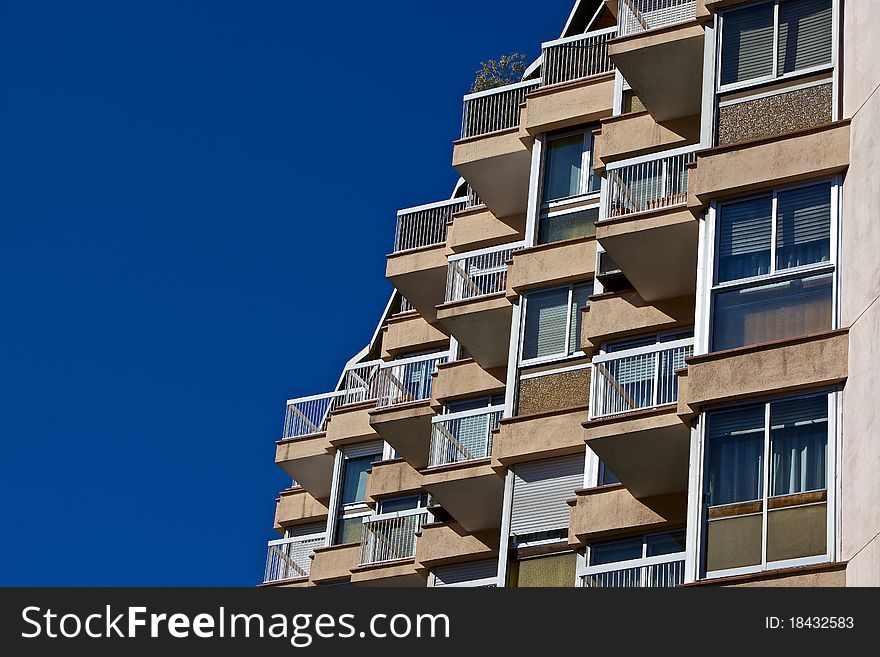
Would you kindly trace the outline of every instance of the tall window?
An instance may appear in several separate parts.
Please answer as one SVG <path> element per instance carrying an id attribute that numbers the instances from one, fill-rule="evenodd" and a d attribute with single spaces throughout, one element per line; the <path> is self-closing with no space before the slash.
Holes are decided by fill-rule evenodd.
<path id="1" fill-rule="evenodd" d="M 594 235 L 599 210 L 594 198 L 592 205 L 584 206 L 584 197 L 599 194 L 600 180 L 593 170 L 593 137 L 591 131 L 580 131 L 551 137 L 546 141 L 546 154 L 544 159 L 541 213 L 539 220 L 537 240 L 541 244 Z"/>
<path id="2" fill-rule="evenodd" d="M 829 394 L 824 392 L 706 413 L 706 448 L 705 503 L 707 520 L 705 566 L 707 572 L 752 571 L 782 562 L 823 560 L 827 555 L 828 501 Z"/>
<path id="3" fill-rule="evenodd" d="M 777 0 L 723 12 L 721 20 L 720 88 L 742 85 L 751 82 L 761 82 L 825 68 L 832 64 L 832 0 Z"/>
<path id="4" fill-rule="evenodd" d="M 827 181 L 778 190 L 746 199 L 721 203 L 716 214 L 716 252 L 712 299 L 711 350 L 716 351 L 804 335 L 831 329 L 833 320 L 834 259 L 831 246 L 835 225 L 837 186 Z"/>
<path id="5" fill-rule="evenodd" d="M 334 536 L 334 544 L 356 543 L 360 541 L 364 517 L 370 515 L 371 511 L 366 504 L 366 490 L 368 478 L 372 463 L 382 458 L 381 444 L 373 451 L 354 448 L 349 454 L 343 453 L 341 464 L 342 469 L 339 477 L 338 502 L 336 529 Z"/>
<path id="6" fill-rule="evenodd" d="M 588 305 L 588 298 L 592 291 L 592 284 L 584 283 L 531 293 L 525 296 L 525 313 L 521 362 L 548 360 L 570 356 L 580 352 L 581 348 L 580 338 L 582 317 L 582 309 Z"/>

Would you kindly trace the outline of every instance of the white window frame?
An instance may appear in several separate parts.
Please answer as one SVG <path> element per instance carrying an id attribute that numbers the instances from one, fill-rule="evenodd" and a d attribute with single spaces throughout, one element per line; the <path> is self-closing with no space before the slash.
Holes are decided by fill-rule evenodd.
<path id="1" fill-rule="evenodd" d="M 344 470 L 346 461 L 352 458 L 362 458 L 346 456 L 344 449 L 336 452 L 332 479 L 327 526 L 325 534 L 327 546 L 335 545 L 337 537 L 337 528 L 340 521 L 358 518 L 371 515 L 373 512 L 366 502 L 356 502 L 343 505 L 339 502 L 344 482 Z M 389 445 L 384 443 L 382 452 L 374 457 L 376 461 L 383 460 L 388 453 Z"/>
<path id="2" fill-rule="evenodd" d="M 562 361 L 574 358 L 584 357 L 585 353 L 582 347 L 572 353 L 568 353 L 568 346 L 571 342 L 572 306 L 574 287 L 583 286 L 589 288 L 593 286 L 593 281 L 585 280 L 564 285 L 535 289 L 522 294 L 522 316 L 519 339 L 518 355 L 519 367 L 528 367 Z M 555 291 L 564 289 L 568 290 L 565 337 L 565 352 L 536 357 L 528 359 L 522 359 L 526 324 L 528 313 L 528 296 L 532 294 Z"/>
<path id="3" fill-rule="evenodd" d="M 694 543 L 693 555 L 697 579 L 711 580 L 719 578 L 767 572 L 788 568 L 834 562 L 839 558 L 840 551 L 838 547 L 840 483 L 839 471 L 841 440 L 840 436 L 842 400 L 839 388 L 824 389 L 774 396 L 743 402 L 717 405 L 705 410 L 700 414 L 697 428 L 700 452 L 693 461 L 700 469 L 699 484 L 699 502 L 688 513 L 695 516 L 698 535 Z M 771 448 L 770 437 L 770 407 L 771 403 L 824 394 L 828 397 L 828 429 L 826 467 L 826 486 L 826 490 L 827 519 L 826 554 L 771 562 L 767 562 L 767 530 L 769 506 L 770 465 L 768 455 Z M 762 564 L 714 571 L 706 571 L 705 559 L 708 519 L 708 507 L 705 502 L 708 491 L 707 473 L 709 453 L 706 442 L 706 417 L 709 412 L 732 410 L 758 404 L 764 404 L 764 448 L 762 460 L 763 475 L 762 520 Z"/>
<path id="4" fill-rule="evenodd" d="M 721 292 L 773 284 L 812 275 L 832 274 L 832 314 L 831 331 L 839 327 L 839 236 L 841 217 L 841 180 L 839 176 L 821 178 L 786 186 L 776 187 L 760 193 L 734 197 L 712 203 L 707 215 L 705 244 L 708 251 L 705 262 L 710 264 L 703 273 L 702 289 L 706 291 L 704 303 L 696 305 L 705 307 L 704 315 L 697 320 L 702 331 L 695 326 L 695 338 L 699 336 L 701 345 L 695 339 L 695 354 L 709 353 L 713 349 L 712 340 L 714 324 L 715 297 Z M 778 270 L 776 265 L 777 243 L 777 199 L 779 193 L 812 186 L 830 182 L 830 245 L 828 261 Z M 770 252 L 770 273 L 720 283 L 716 283 L 720 257 L 719 248 L 720 232 L 718 226 L 724 204 L 772 196 Z M 698 290 L 698 297 L 702 296 Z"/>
<path id="5" fill-rule="evenodd" d="M 752 3 L 739 5 L 718 11 L 717 18 L 717 54 L 715 66 L 716 90 L 719 94 L 763 85 L 774 82 L 780 82 L 797 77 L 813 75 L 827 71 L 831 72 L 836 71 L 837 51 L 836 45 L 837 31 L 838 1 L 832 0 L 832 45 L 831 62 L 795 71 L 781 75 L 777 75 L 778 67 L 779 11 L 779 3 L 785 0 L 759 0 Z M 772 74 L 744 81 L 725 84 L 721 83 L 721 75 L 723 56 L 723 42 L 724 20 L 725 15 L 741 9 L 757 6 L 764 4 L 774 4 L 773 33 Z"/>
<path id="6" fill-rule="evenodd" d="M 539 200 L 540 215 L 544 215 L 556 208 L 594 197 L 598 198 L 599 189 L 592 192 L 587 191 L 592 170 L 592 166 L 594 147 L 594 128 L 583 128 L 546 135 L 541 161 Z M 583 138 L 581 156 L 581 172 L 577 194 L 550 200 L 544 200 L 545 187 L 547 172 L 547 163 L 554 141 L 571 137 L 581 134 Z M 599 180 L 599 176 L 594 176 Z"/>
<path id="7" fill-rule="evenodd" d="M 604 540 L 592 541 L 593 544 L 609 543 L 619 540 L 642 538 L 642 556 L 639 558 L 597 565 L 590 565 L 592 545 L 588 545 L 578 553 L 575 587 L 582 587 L 582 578 L 587 575 L 592 575 L 601 573 L 673 562 L 678 561 L 685 561 L 685 551 L 647 557 L 647 539 L 652 536 L 668 534 L 678 531 L 685 531 L 686 541 L 687 543 L 687 531 L 685 527 L 681 528 L 626 536 Z"/>

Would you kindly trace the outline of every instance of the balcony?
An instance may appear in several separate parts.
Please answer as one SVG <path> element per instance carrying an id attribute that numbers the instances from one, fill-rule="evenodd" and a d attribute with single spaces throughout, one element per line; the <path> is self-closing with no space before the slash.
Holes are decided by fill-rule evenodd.
<path id="1" fill-rule="evenodd" d="M 432 431 L 428 467 L 435 467 L 487 458 L 491 455 L 493 432 L 497 427 L 503 412 L 503 406 L 495 406 L 487 409 L 480 409 L 436 416 L 432 420 Z"/>
<path id="2" fill-rule="evenodd" d="M 523 240 L 525 236 L 525 228 L 526 216 L 522 214 L 499 218 L 483 205 L 473 207 L 468 207 L 456 214 L 447 234 L 447 245 L 452 252 L 457 254 L 464 253 L 495 246 L 499 246 Z"/>
<path id="3" fill-rule="evenodd" d="M 318 500 L 304 489 L 299 487 L 282 491 L 277 501 L 274 528 L 283 535 L 285 528 L 299 523 L 325 521 L 329 513 L 325 501 Z"/>
<path id="4" fill-rule="evenodd" d="M 437 307 L 437 321 L 464 346 L 470 356 L 486 370 L 506 365 L 508 348 L 507 341 L 498 339 L 498 335 L 509 335 L 512 307 L 505 295 L 508 264 L 514 249 L 521 247 L 522 242 L 495 247 L 449 257 L 445 303 Z"/>
<path id="5" fill-rule="evenodd" d="M 435 326 L 429 323 L 420 315 L 413 313 L 407 313 L 391 317 L 386 321 L 382 331 L 382 357 L 389 360 L 402 353 L 409 353 L 428 350 L 442 347 L 448 344 L 448 336 L 443 333 Z"/>
<path id="6" fill-rule="evenodd" d="M 315 548 L 324 546 L 325 537 L 323 533 L 306 535 L 293 538 L 275 540 L 268 543 L 268 552 L 264 580 L 266 584 L 301 578 L 308 578 L 311 570 L 312 558 Z"/>
<path id="7" fill-rule="evenodd" d="M 607 217 L 597 224 L 597 238 L 602 246 L 644 300 L 649 302 L 694 294 L 696 286 L 696 268 L 698 225 L 687 208 L 688 165 L 697 158 L 691 146 L 684 152 L 672 152 L 662 157 L 615 163 L 607 167 Z"/>
<path id="8" fill-rule="evenodd" d="M 584 452 L 584 434 L 582 422 L 587 413 L 587 405 L 578 407 L 556 410 L 530 415 L 522 415 L 501 420 L 499 429 L 493 441 L 492 467 L 497 471 L 502 472 L 511 465 L 521 462 L 574 454 Z"/>
<path id="9" fill-rule="evenodd" d="M 596 142 L 595 170 L 600 173 L 604 173 L 606 167 L 613 163 L 648 155 L 657 152 L 681 148 L 700 143 L 700 116 L 689 117 L 659 123 L 646 111 L 626 113 L 603 120 Z"/>
<path id="10" fill-rule="evenodd" d="M 618 13 L 618 37 L 609 46 L 609 56 L 656 121 L 660 122 L 700 114 L 704 29 L 696 20 L 696 0 L 621 0 Z"/>
<path id="11" fill-rule="evenodd" d="M 373 463 L 367 482 L 366 493 L 366 502 L 371 506 L 376 505 L 381 499 L 398 496 L 405 494 L 417 494 L 422 492 L 422 475 L 401 458 Z"/>
<path id="12" fill-rule="evenodd" d="M 781 186 L 843 173 L 849 165 L 850 125 L 848 120 L 773 137 L 703 150 L 697 153 L 696 165 L 690 173 L 688 189 L 688 207 L 696 215 L 702 213 L 711 201 L 729 196 L 742 195 L 772 186 Z"/>
<path id="13" fill-rule="evenodd" d="M 415 509 L 365 518 L 361 542 L 359 565 L 369 565 L 412 558 L 415 556 L 416 542 L 416 534 L 420 529 L 427 515 L 425 509 Z"/>
<path id="14" fill-rule="evenodd" d="M 497 217 L 524 214 L 527 205 L 530 163 L 530 153 L 519 139 L 520 107 L 527 93 L 538 86 L 539 80 L 529 80 L 518 83 L 470 94 L 464 97 L 463 117 L 461 139 L 454 143 L 453 166 L 479 196 L 488 209 Z"/>
<path id="15" fill-rule="evenodd" d="M 591 296 L 589 310 L 585 313 L 582 325 L 582 344 L 597 351 L 603 343 L 653 331 L 666 331 L 692 325 L 694 320 L 694 297 L 686 296 L 649 303 L 645 301 L 635 291 L 618 292 Z"/>
<path id="16" fill-rule="evenodd" d="M 594 237 L 581 237 L 562 241 L 548 243 L 522 249 L 515 252 L 509 267 L 507 286 L 507 297 L 514 297 L 528 290 L 590 279 L 594 275 L 596 256 L 596 241 Z"/>
<path id="17" fill-rule="evenodd" d="M 677 417 L 678 382 L 675 371 L 683 366 L 686 358 L 693 353 L 693 339 L 689 338 L 594 357 L 591 387 L 590 420 L 584 423 L 586 442 L 635 497 L 640 499 L 687 490 L 689 430 Z"/>
<path id="18" fill-rule="evenodd" d="M 674 554 L 589 567 L 579 572 L 579 582 L 581 587 L 600 588 L 663 588 L 680 586 L 684 581 L 684 572 L 685 554 Z"/>
<path id="19" fill-rule="evenodd" d="M 638 500 L 622 485 L 616 484 L 578 490 L 570 512 L 569 537 L 569 544 L 584 544 L 599 538 L 621 535 L 635 530 L 654 531 L 683 525 L 686 519 L 687 493 L 679 493 Z"/>
<path id="20" fill-rule="evenodd" d="M 439 364 L 433 385 L 432 395 L 438 407 L 448 402 L 470 398 L 491 396 L 504 394 L 506 387 L 506 368 L 500 368 L 487 371 L 482 368 L 471 358 Z"/>
<path id="21" fill-rule="evenodd" d="M 417 545 L 417 561 L 420 567 L 429 568 L 450 564 L 483 559 L 497 558 L 499 543 L 499 532 L 488 532 L 475 534 L 468 532 L 456 523 L 430 523 L 421 527 L 421 535 Z"/>
<path id="22" fill-rule="evenodd" d="M 523 115 L 520 138 L 525 133 L 531 140 L 545 132 L 593 122 L 612 115 L 614 92 L 614 68 L 608 56 L 608 41 L 616 36 L 617 28 L 613 27 L 544 43 L 542 47 L 543 58 L 540 88 L 529 93 Z"/>
<path id="23" fill-rule="evenodd" d="M 377 408 L 370 412 L 370 425 L 386 441 L 409 463 L 416 468 L 424 468 L 427 464 L 430 435 L 430 421 L 434 413 L 430 405 L 434 372 L 439 364 L 447 360 L 448 355 L 444 352 L 391 361 L 383 364 L 377 373 L 376 384 Z"/>
<path id="24" fill-rule="evenodd" d="M 387 257 L 386 277 L 391 283 L 425 319 L 432 323 L 435 314 L 434 307 L 442 301 L 447 265 L 445 244 L 448 226 L 455 213 L 465 209 L 468 201 L 464 197 L 447 200 L 398 211 L 393 253 Z"/>
<path id="25" fill-rule="evenodd" d="M 283 438 L 276 443 L 276 464 L 280 467 L 300 485 L 317 499 L 325 499 L 329 497 L 334 459 L 332 447 L 325 433 L 331 409 L 345 396 L 344 390 L 329 393 L 287 400 Z"/>

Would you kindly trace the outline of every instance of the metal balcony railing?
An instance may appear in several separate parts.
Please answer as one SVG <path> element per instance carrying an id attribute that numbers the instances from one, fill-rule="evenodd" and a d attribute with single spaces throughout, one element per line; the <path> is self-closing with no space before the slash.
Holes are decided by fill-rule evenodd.
<path id="1" fill-rule="evenodd" d="M 376 378 L 382 362 L 381 360 L 362 363 L 346 368 L 343 377 L 343 395 L 337 402 L 337 406 L 341 406 L 375 400 L 377 391 L 375 386 Z"/>
<path id="2" fill-rule="evenodd" d="M 364 519 L 361 542 L 360 565 L 372 564 L 409 558 L 415 556 L 416 534 L 420 529 L 426 515 L 426 509 L 416 509 L 380 516 L 368 517 Z"/>
<path id="3" fill-rule="evenodd" d="M 685 366 L 684 360 L 693 353 L 693 337 L 680 340 L 652 345 L 596 356 L 592 360 L 590 418 L 594 419 L 631 411 L 675 403 L 678 397 L 678 382 L 674 371 Z"/>
<path id="4" fill-rule="evenodd" d="M 619 35 L 624 36 L 669 26 L 696 19 L 696 0 L 619 0 L 618 29 Z"/>
<path id="5" fill-rule="evenodd" d="M 445 302 L 452 302 L 465 300 L 505 291 L 507 278 L 507 263 L 511 258 L 513 250 L 522 246 L 521 242 L 513 245 L 505 245 L 483 249 L 449 257 Z"/>
<path id="6" fill-rule="evenodd" d="M 635 213 L 656 210 L 687 203 L 688 165 L 696 161 L 696 152 L 692 151 L 679 153 L 631 164 L 621 163 L 610 165 L 606 168 L 608 182 L 607 201 L 607 218 L 619 217 Z"/>
<path id="7" fill-rule="evenodd" d="M 518 127 L 520 118 L 520 106 L 524 99 L 525 95 L 539 85 L 540 80 L 530 80 L 466 95 L 464 100 L 461 137 L 464 139 L 483 135 Z"/>
<path id="8" fill-rule="evenodd" d="M 608 41 L 616 36 L 617 28 L 613 27 L 575 36 L 547 42 L 542 45 L 543 59 L 541 85 L 546 86 L 590 77 L 614 70 L 614 66 L 608 56 Z"/>
<path id="9" fill-rule="evenodd" d="M 312 559 L 311 558 L 315 548 L 323 546 L 326 538 L 322 533 L 270 541 L 268 545 L 268 551 L 264 579 L 264 583 L 268 583 L 309 576 Z"/>
<path id="10" fill-rule="evenodd" d="M 432 432 L 428 463 L 429 467 L 433 467 L 485 458 L 492 454 L 492 431 L 497 428 L 503 413 L 503 406 L 489 407 L 437 416 L 432 419 Z"/>
<path id="11" fill-rule="evenodd" d="M 440 355 L 435 353 L 382 363 L 376 376 L 375 387 L 375 395 L 377 402 L 377 407 L 381 408 L 429 399 L 431 395 L 432 383 L 432 374 L 436 371 L 437 365 L 447 360 L 448 354 L 444 352 Z"/>
<path id="12" fill-rule="evenodd" d="M 580 577 L 580 583 L 582 587 L 612 588 L 663 588 L 679 586 L 684 582 L 684 555 L 680 553 L 618 563 L 614 563 L 590 567 L 584 570 Z M 627 565 L 622 567 L 623 563 Z"/>
<path id="13" fill-rule="evenodd" d="M 446 241 L 447 225 L 451 220 L 454 214 L 465 209 L 467 204 L 467 197 L 461 197 L 405 209 L 398 211 L 394 245 L 394 252 L 398 252 L 413 249 L 442 244 Z"/>

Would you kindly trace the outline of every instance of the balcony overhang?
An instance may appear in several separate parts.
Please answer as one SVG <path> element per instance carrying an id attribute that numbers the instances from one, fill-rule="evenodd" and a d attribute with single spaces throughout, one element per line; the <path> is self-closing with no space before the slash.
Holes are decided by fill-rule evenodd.
<path id="1" fill-rule="evenodd" d="M 634 497 L 640 499 L 680 492 L 687 491 L 690 431 L 678 418 L 675 405 L 631 412 L 584 422 L 586 444 L 592 449 Z"/>
<path id="2" fill-rule="evenodd" d="M 432 393 L 437 405 L 442 405 L 451 401 L 480 396 L 491 396 L 503 394 L 506 388 L 506 367 L 494 369 L 487 371 L 471 358 L 438 364 L 432 387 Z"/>
<path id="3" fill-rule="evenodd" d="M 467 531 L 457 523 L 434 523 L 422 525 L 416 545 L 416 560 L 419 567 L 430 569 L 445 565 L 498 557 L 499 533 L 494 531 L 472 533 Z"/>
<path id="4" fill-rule="evenodd" d="M 698 223 L 685 206 L 681 205 L 665 209 L 632 214 L 597 222 L 597 239 L 644 300 L 650 302 L 695 294 Z"/>
<path id="5" fill-rule="evenodd" d="M 620 37 L 609 41 L 608 52 L 611 59 L 656 121 L 661 122 L 700 114 L 701 99 L 704 27 L 697 20 Z"/>
<path id="6" fill-rule="evenodd" d="M 360 403 L 337 407 L 331 413 L 328 420 L 326 434 L 328 440 L 334 448 L 353 443 L 379 439 L 378 435 L 370 423 L 370 411 L 376 408 L 376 401 L 366 401 Z"/>
<path id="7" fill-rule="evenodd" d="M 787 185 L 844 172 L 849 165 L 850 121 L 846 120 L 782 135 L 697 151 L 697 163 L 690 168 L 688 182 L 688 207 L 696 215 L 700 215 L 711 201 L 726 197 L 746 194 L 773 186 Z"/>
<path id="8" fill-rule="evenodd" d="M 387 256 L 386 271 L 386 278 L 412 305 L 425 320 L 432 323 L 435 319 L 435 307 L 444 301 L 448 265 L 447 260 L 448 250 L 445 244 L 426 247 L 393 253 Z"/>
<path id="9" fill-rule="evenodd" d="M 384 408 L 380 408 L 370 411 L 370 423 L 382 439 L 389 443 L 413 468 L 420 469 L 427 466 L 431 432 L 431 419 L 435 414 L 430 404 L 430 399 Z"/>
<path id="10" fill-rule="evenodd" d="M 590 305 L 582 311 L 584 315 L 582 326 L 582 344 L 596 349 L 600 348 L 603 342 L 620 339 L 651 331 L 658 332 L 693 325 L 695 297 L 689 295 L 648 303 L 636 292 L 627 292 L 603 294 L 590 296 Z"/>
<path id="11" fill-rule="evenodd" d="M 519 139 L 519 127 L 456 141 L 453 147 L 453 168 L 467 181 L 489 210 L 498 218 L 525 213 L 527 205 L 531 154 Z"/>
<path id="12" fill-rule="evenodd" d="M 596 241 L 594 237 L 583 237 L 540 245 L 516 251 L 508 268 L 507 287 L 507 297 L 515 298 L 527 290 L 591 279 L 595 269 Z"/>
<path id="13" fill-rule="evenodd" d="M 302 487 L 282 491 L 277 501 L 274 528 L 278 532 L 283 535 L 285 528 L 294 525 L 321 521 L 326 520 L 328 513 L 327 500 L 319 500 Z"/>
<path id="14" fill-rule="evenodd" d="M 382 359 L 389 360 L 400 354 L 418 351 L 428 351 L 448 344 L 448 337 L 434 325 L 427 322 L 421 315 L 414 313 L 408 313 L 388 318 L 382 330 Z"/>
<path id="15" fill-rule="evenodd" d="M 436 307 L 437 322 L 464 347 L 472 358 L 484 369 L 492 369 L 506 365 L 508 353 L 508 341 L 498 336 L 509 336 L 512 313 L 512 305 L 503 292 L 461 301 L 445 303 Z"/>
<path id="16" fill-rule="evenodd" d="M 276 445 L 276 464 L 297 482 L 304 489 L 318 499 L 329 499 L 334 461 L 333 448 L 329 442 L 326 433 L 322 433 L 278 441 Z"/>
<path id="17" fill-rule="evenodd" d="M 646 155 L 656 152 L 680 148 L 700 143 L 700 115 L 670 120 L 660 123 L 646 111 L 639 111 L 620 115 L 603 120 L 596 141 L 596 155 L 594 168 L 598 174 L 603 175 L 607 165 L 616 162 Z"/>
<path id="18" fill-rule="evenodd" d="M 504 478 L 490 467 L 490 458 L 453 464 L 422 470 L 423 480 L 423 488 L 468 532 L 477 532 L 499 527 L 501 522 L 504 485 Z"/>
<path id="19" fill-rule="evenodd" d="M 584 452 L 584 432 L 582 424 L 588 413 L 587 405 L 574 408 L 550 411 L 543 413 L 502 419 L 493 441 L 492 467 L 498 472 L 503 473 L 509 466 L 519 462 L 535 460 L 580 453 Z"/>
<path id="20" fill-rule="evenodd" d="M 410 558 L 397 561 L 363 565 L 358 565 L 351 569 L 351 584 L 362 587 L 404 587 L 409 588 L 426 586 L 427 580 L 426 575 L 417 568 L 415 558 Z"/>
<path id="21" fill-rule="evenodd" d="M 615 80 L 614 71 L 574 81 L 543 87 L 529 93 L 526 97 L 526 103 L 521 114 L 520 127 L 521 125 L 520 139 L 528 146 L 540 135 L 544 133 L 598 121 L 612 115 Z"/>
<path id="22" fill-rule="evenodd" d="M 848 328 L 829 332 L 691 357 L 687 359 L 686 385 L 680 389 L 679 412 L 683 415 L 692 415 L 700 412 L 708 405 L 745 400 L 843 384 L 848 376 Z"/>
<path id="23" fill-rule="evenodd" d="M 366 502 L 373 507 L 380 499 L 400 495 L 413 494 L 421 491 L 422 483 L 422 475 L 403 459 L 399 458 L 392 460 L 374 463 L 367 481 Z"/>
<path id="24" fill-rule="evenodd" d="M 686 518 L 687 494 L 683 492 L 646 498 L 639 500 L 621 484 L 576 490 L 576 499 L 568 501 L 571 506 L 569 529 L 569 543 L 581 546 L 593 540 L 610 537 L 623 533 L 637 531 L 655 531 L 670 527 L 684 525 Z"/>
<path id="25" fill-rule="evenodd" d="M 309 579 L 316 584 L 326 584 L 347 581 L 351 579 L 351 570 L 357 566 L 360 555 L 361 547 L 359 542 L 339 545 L 315 548 Z"/>
<path id="26" fill-rule="evenodd" d="M 447 245 L 453 253 L 462 253 L 522 241 L 525 236 L 525 213 L 502 217 L 498 217 L 483 205 L 455 213 L 453 223 L 448 227 L 447 240 Z"/>

